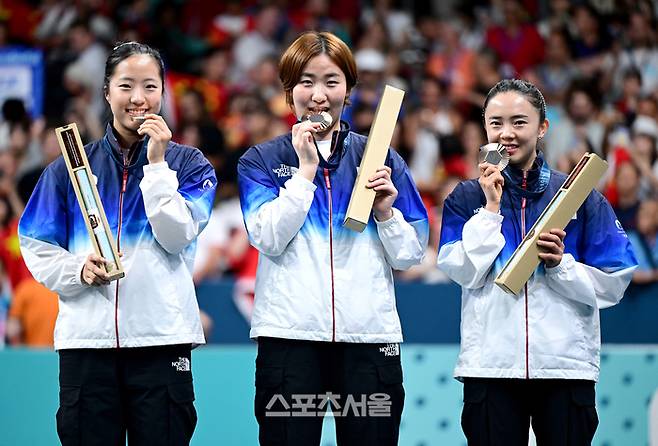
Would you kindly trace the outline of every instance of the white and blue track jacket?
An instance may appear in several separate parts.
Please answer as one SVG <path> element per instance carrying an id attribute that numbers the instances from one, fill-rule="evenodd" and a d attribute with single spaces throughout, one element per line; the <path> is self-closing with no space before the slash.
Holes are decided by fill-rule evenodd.
<path id="1" fill-rule="evenodd" d="M 599 371 L 600 335 L 599 309 L 610 307 L 620 301 L 637 264 L 627 237 L 606 199 L 597 190 L 591 193 L 566 227 L 565 249 L 563 259 L 557 267 L 547 269 L 542 262 L 519 295 L 508 294 L 494 284 L 494 280 L 523 238 L 564 182 L 566 175 L 549 169 L 539 154 L 535 168 L 525 174 L 509 166 L 503 173 L 505 181 L 499 215 L 485 210 L 486 199 L 477 179 L 461 182 L 447 199 L 444 206 L 438 266 L 462 287 L 461 350 L 455 370 L 455 377 L 524 378 L 552 378 L 597 380 Z"/>
<path id="2" fill-rule="evenodd" d="M 126 277 L 107 286 L 93 287 L 81 281 L 80 274 L 86 257 L 94 251 L 63 158 L 59 158 L 48 166 L 42 175 L 19 223 L 19 234 L 22 254 L 33 277 L 59 295 L 59 313 L 55 330 L 55 349 L 137 347 L 176 344 L 205 343 L 191 274 L 196 237 L 208 221 L 216 188 L 215 172 L 199 150 L 170 142 L 165 153 L 165 163 L 149 164 L 146 157 L 147 138 L 137 147 L 131 163 L 124 164 L 123 155 L 109 124 L 106 135 L 100 140 L 85 146 L 91 169 L 97 179 L 97 185 L 111 231 L 123 256 L 121 260 Z"/>
<path id="3" fill-rule="evenodd" d="M 296 173 L 299 162 L 289 134 L 253 147 L 240 159 L 238 169 L 241 204 L 250 241 L 260 252 L 256 281 L 255 300 L 250 336 L 254 338 L 261 336 L 318 341 L 366 343 L 402 342 L 402 335 L 395 300 L 392 269 L 405 269 L 421 261 L 428 239 L 428 223 L 426 211 L 405 163 L 397 153 L 389 149 L 385 164 L 392 168 L 392 180 L 399 193 L 394 205 L 394 217 L 384 222 L 370 221 L 361 234 L 342 226 L 367 138 L 344 129 L 333 133 L 331 157 L 326 161 L 321 157 L 316 176 L 312 183 Z"/>

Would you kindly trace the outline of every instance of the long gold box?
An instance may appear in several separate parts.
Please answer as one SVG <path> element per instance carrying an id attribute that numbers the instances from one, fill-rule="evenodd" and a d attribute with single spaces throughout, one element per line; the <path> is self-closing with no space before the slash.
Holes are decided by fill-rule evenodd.
<path id="1" fill-rule="evenodd" d="M 564 229 L 607 170 L 608 164 L 595 154 L 585 154 L 567 178 L 564 183 L 549 203 L 495 279 L 495 283 L 508 293 L 518 294 L 540 263 L 539 250 L 537 243 L 540 234 L 554 228 Z"/>
<path id="2" fill-rule="evenodd" d="M 375 174 L 378 168 L 384 166 L 385 159 L 389 148 L 405 92 L 399 89 L 386 84 L 380 103 L 377 108 L 352 193 L 343 225 L 357 232 L 362 232 L 368 224 L 376 193 L 373 189 L 367 188 L 368 178 Z"/>
<path id="3" fill-rule="evenodd" d="M 72 123 L 55 129 L 57 137 L 69 174 L 91 241 L 92 246 L 96 254 L 108 260 L 108 265 L 100 265 L 109 275 L 109 280 L 116 280 L 125 276 L 116 247 L 96 185 L 76 124 Z"/>

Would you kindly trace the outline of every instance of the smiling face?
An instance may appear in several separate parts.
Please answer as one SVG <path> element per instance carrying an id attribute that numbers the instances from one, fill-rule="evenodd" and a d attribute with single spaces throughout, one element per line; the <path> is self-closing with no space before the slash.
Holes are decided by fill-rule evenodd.
<path id="1" fill-rule="evenodd" d="M 528 100 L 525 96 L 515 91 L 505 91 L 491 98 L 485 111 L 485 126 L 488 142 L 502 143 L 510 156 L 510 164 L 524 170 L 530 169 L 536 157 L 536 148 L 538 139 L 544 136 L 548 128 L 548 119 L 541 122 L 539 112 Z"/>
<path id="2" fill-rule="evenodd" d="M 141 138 L 136 132 L 143 121 L 134 119 L 137 116 L 142 116 L 147 113 L 159 113 L 161 106 L 163 91 L 163 85 L 158 64 L 152 56 L 143 54 L 129 56 L 118 64 L 110 78 L 105 97 L 109 104 L 113 115 L 113 126 L 125 143 L 129 144 Z"/>
<path id="3" fill-rule="evenodd" d="M 316 134 L 316 139 L 321 140 L 330 139 L 332 131 L 338 129 L 340 125 L 340 118 L 345 100 L 348 94 L 345 73 L 325 54 L 321 54 L 310 59 L 306 65 L 298 82 L 292 90 L 293 105 L 296 116 L 302 118 L 308 115 L 323 112 L 327 112 L 331 115 L 333 124 L 330 128 Z"/>

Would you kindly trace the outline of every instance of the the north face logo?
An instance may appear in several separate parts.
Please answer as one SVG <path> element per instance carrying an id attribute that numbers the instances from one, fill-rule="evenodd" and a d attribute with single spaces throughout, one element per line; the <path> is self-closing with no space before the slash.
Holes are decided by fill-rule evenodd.
<path id="1" fill-rule="evenodd" d="M 172 367 L 174 367 L 177 371 L 182 372 L 186 372 L 190 371 L 190 360 L 187 358 L 183 357 L 179 357 L 178 361 L 172 362 Z"/>
<path id="2" fill-rule="evenodd" d="M 281 163 L 279 168 L 272 169 L 275 174 L 277 174 L 278 179 L 279 178 L 286 177 L 290 177 L 295 174 L 298 170 L 298 168 L 282 164 Z"/>
<path id="3" fill-rule="evenodd" d="M 399 348 L 399 344 L 395 343 L 390 343 L 383 347 L 379 347 L 381 348 L 378 350 L 386 356 L 399 356 L 400 352 Z"/>

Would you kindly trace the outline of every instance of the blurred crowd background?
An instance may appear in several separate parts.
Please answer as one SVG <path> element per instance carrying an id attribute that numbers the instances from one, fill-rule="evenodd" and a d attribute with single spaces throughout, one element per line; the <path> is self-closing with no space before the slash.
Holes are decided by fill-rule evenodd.
<path id="1" fill-rule="evenodd" d="M 252 301 L 257 252 L 249 246 L 237 198 L 236 161 L 251 146 L 288 131 L 296 119 L 287 106 L 276 68 L 281 52 L 301 32 L 311 29 L 332 31 L 349 44 L 355 55 L 360 78 L 342 118 L 357 132 L 367 135 L 384 85 L 391 84 L 407 91 L 392 145 L 408 163 L 430 213 L 431 236 L 425 263 L 398 275 L 398 280 L 438 283 L 449 280 L 435 268 L 443 200 L 460 180 L 477 177 L 477 152 L 485 142 L 481 106 L 488 90 L 502 78 L 519 77 L 535 83 L 546 97 L 550 130 L 541 144 L 546 160 L 554 168 L 568 173 L 585 152 L 595 152 L 608 161 L 611 169 L 598 186 L 613 206 L 634 247 L 640 266 L 632 279 L 637 285 L 658 282 L 658 38 L 657 34 L 658 2 L 637 0 L 570 1 L 566 0 L 471 0 L 397 1 L 379 0 L 182 1 L 160 0 L 1 0 L 0 5 L 0 52 L 38 52 L 43 59 L 43 89 L 39 98 L 13 97 L 11 89 L 0 84 L 0 262 L 2 269 L 0 308 L 0 336 L 11 344 L 48 345 L 52 342 L 52 329 L 58 305 L 53 295 L 31 278 L 20 257 L 16 232 L 17 221 L 43 169 L 60 154 L 53 128 L 76 121 L 85 143 L 102 137 L 110 115 L 101 92 L 106 55 L 117 42 L 136 40 L 160 49 L 167 67 L 165 107 L 162 112 L 178 142 L 199 147 L 215 167 L 220 184 L 211 221 L 200 238 L 194 276 L 197 283 L 226 276 L 235 280 L 234 301 L 248 319 Z"/>

